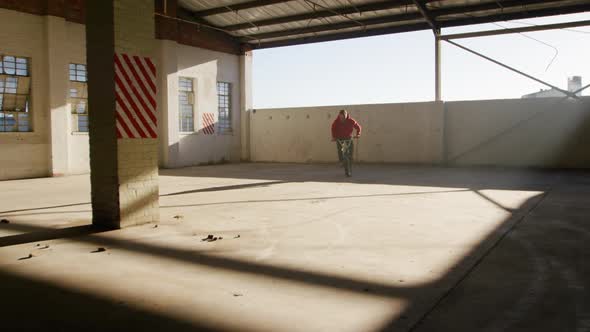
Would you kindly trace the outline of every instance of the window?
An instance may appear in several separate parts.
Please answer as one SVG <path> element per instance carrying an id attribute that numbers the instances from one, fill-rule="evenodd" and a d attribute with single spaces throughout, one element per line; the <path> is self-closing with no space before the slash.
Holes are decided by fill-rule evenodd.
<path id="1" fill-rule="evenodd" d="M 224 82 L 217 82 L 218 102 L 218 129 L 220 134 L 227 133 L 232 133 L 231 116 L 231 84 Z"/>
<path id="2" fill-rule="evenodd" d="M 194 132 L 194 112 L 193 108 L 194 102 L 193 79 L 189 78 L 181 77 L 179 79 L 179 119 L 180 123 L 179 127 L 181 132 Z"/>
<path id="3" fill-rule="evenodd" d="M 70 64 L 69 67 L 69 77 L 70 81 L 77 82 L 87 82 L 87 74 L 86 65 L 80 64 Z"/>
<path id="4" fill-rule="evenodd" d="M 68 97 L 68 102 L 71 104 L 72 122 L 73 131 L 78 132 L 89 132 L 88 119 L 87 81 L 86 65 L 78 64 L 69 64 L 69 75 L 70 79 Z"/>
<path id="5" fill-rule="evenodd" d="M 30 87 L 29 62 L 28 58 L 4 55 L 0 55 L 0 132 L 27 132 L 31 131 L 30 120 Z"/>

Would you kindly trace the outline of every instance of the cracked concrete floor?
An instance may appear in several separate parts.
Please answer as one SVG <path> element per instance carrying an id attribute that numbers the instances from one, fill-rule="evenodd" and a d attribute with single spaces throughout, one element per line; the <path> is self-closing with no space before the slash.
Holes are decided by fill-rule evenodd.
<path id="1" fill-rule="evenodd" d="M 161 222 L 116 231 L 99 231 L 90 227 L 89 176 L 77 176 L 0 182 L 0 218 L 11 222 L 0 224 L 0 258 L 1 330 L 14 331 L 127 331 L 137 329 L 149 331 L 477 331 L 589 331 L 588 254 L 590 180 L 586 172 L 471 168 L 406 167 L 382 165 L 359 165 L 352 179 L 345 178 L 340 168 L 330 165 L 242 164 L 160 171 Z M 223 240 L 203 241 L 210 234 Z"/>

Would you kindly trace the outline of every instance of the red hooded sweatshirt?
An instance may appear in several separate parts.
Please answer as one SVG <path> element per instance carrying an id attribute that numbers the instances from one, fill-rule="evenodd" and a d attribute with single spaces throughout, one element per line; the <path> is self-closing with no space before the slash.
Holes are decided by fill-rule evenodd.
<path id="1" fill-rule="evenodd" d="M 348 115 L 347 115 L 346 119 L 342 122 L 338 116 L 333 123 L 331 128 L 332 132 L 332 137 L 335 139 L 352 138 L 353 129 L 357 131 L 357 136 L 361 134 L 361 127 L 358 122 L 357 122 Z"/>

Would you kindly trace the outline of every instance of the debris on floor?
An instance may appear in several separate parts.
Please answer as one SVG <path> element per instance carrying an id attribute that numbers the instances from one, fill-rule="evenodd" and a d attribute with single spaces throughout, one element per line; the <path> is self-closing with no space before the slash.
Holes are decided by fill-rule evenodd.
<path id="1" fill-rule="evenodd" d="M 41 247 L 40 248 L 39 244 L 37 249 L 42 250 L 43 250 L 51 248 L 47 245 L 45 245 Z"/>
<path id="2" fill-rule="evenodd" d="M 238 235 L 233 238 L 235 239 L 240 238 L 240 237 L 239 233 Z"/>
<path id="3" fill-rule="evenodd" d="M 211 242 L 223 239 L 224 238 L 220 237 L 219 238 L 213 235 L 209 234 L 207 237 L 202 239 L 201 241 Z"/>
<path id="4" fill-rule="evenodd" d="M 7 219 L 2 219 L 1 221 L 0 219 L 0 223 L 4 224 L 8 224 L 11 222 Z"/>
<path id="5" fill-rule="evenodd" d="M 98 247 L 100 248 L 97 248 L 97 250 L 91 252 L 91 253 L 95 253 L 104 252 L 106 251 L 106 249 L 102 247 Z"/>
<path id="6" fill-rule="evenodd" d="M 27 255 L 29 256 L 22 257 L 17 260 L 25 260 L 30 259 L 34 257 L 32 254 Z"/>
<path id="7" fill-rule="evenodd" d="M 234 293 L 233 296 L 236 297 L 241 297 L 244 295 L 239 293 Z"/>
<path id="8" fill-rule="evenodd" d="M 184 218 L 184 216 L 180 215 L 176 215 L 172 217 L 175 219 L 180 220 Z"/>
<path id="9" fill-rule="evenodd" d="M 157 224 L 152 227 L 153 228 L 158 228 L 158 225 Z"/>

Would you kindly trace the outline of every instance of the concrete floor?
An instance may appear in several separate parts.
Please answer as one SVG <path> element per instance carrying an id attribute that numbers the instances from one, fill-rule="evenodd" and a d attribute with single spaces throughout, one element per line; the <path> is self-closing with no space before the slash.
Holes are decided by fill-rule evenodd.
<path id="1" fill-rule="evenodd" d="M 0 224 L 0 331 L 187 331 L 192 330 L 241 331 L 590 331 L 590 265 L 585 262 L 589 254 L 590 172 L 410 167 L 360 165 L 351 180 L 344 177 L 340 168 L 329 165 L 242 164 L 161 171 L 161 223 L 105 232 L 86 226 L 90 221 L 89 176 L 81 176 L 0 182 L 0 219 L 9 219 L 9 224 Z M 201 241 L 209 234 L 224 238 L 213 242 Z M 93 253 L 101 246 L 107 251 Z"/>

